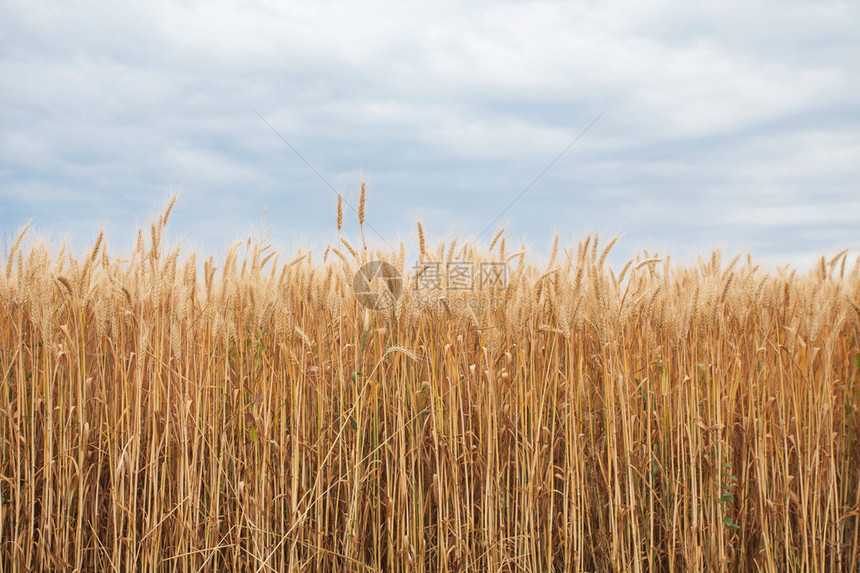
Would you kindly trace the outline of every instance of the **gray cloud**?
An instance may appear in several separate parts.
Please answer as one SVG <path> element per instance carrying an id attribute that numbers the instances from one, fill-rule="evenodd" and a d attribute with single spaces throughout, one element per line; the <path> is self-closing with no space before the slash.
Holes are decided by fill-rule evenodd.
<path id="1" fill-rule="evenodd" d="M 249 229 L 267 205 L 274 238 L 288 249 L 298 240 L 318 247 L 332 238 L 334 194 L 254 113 L 258 110 L 334 188 L 355 202 L 361 169 L 371 180 L 370 223 L 393 245 L 398 237 L 411 237 L 418 217 L 432 235 L 475 236 L 604 108 L 607 115 L 502 217 L 514 237 L 525 236 L 534 249 L 546 249 L 554 231 L 570 239 L 588 232 L 623 233 L 622 254 L 657 247 L 687 258 L 717 245 L 749 251 L 772 262 L 807 264 L 819 253 L 859 247 L 860 233 L 857 184 L 860 173 L 860 88 L 858 78 L 860 10 L 849 3 L 780 2 L 700 4 L 627 2 L 362 3 L 361 7 L 335 3 L 281 6 L 273 3 L 148 3 L 133 8 L 101 4 L 10 3 L 1 8 L 0 55 L 0 224 L 8 237 L 23 220 L 33 219 L 40 229 L 90 238 L 104 225 L 121 241 L 182 182 L 172 230 L 213 253 Z"/>

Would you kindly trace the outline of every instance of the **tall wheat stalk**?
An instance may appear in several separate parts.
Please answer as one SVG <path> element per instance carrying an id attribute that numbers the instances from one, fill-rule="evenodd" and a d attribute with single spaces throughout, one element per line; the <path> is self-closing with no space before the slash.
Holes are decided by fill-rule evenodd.
<path id="1" fill-rule="evenodd" d="M 505 257 L 501 231 L 487 252 L 463 245 L 455 260 L 510 263 L 508 283 L 462 293 L 449 289 L 439 304 L 420 302 L 417 283 L 405 279 L 403 297 L 393 309 L 374 313 L 359 305 L 350 289 L 357 252 L 341 236 L 342 210 L 338 200 L 338 239 L 351 254 L 316 266 L 307 252 L 279 265 L 269 246 L 252 240 L 198 269 L 197 258 L 161 244 L 169 208 L 125 257 L 112 254 L 101 236 L 92 250 L 80 257 L 14 241 L 0 283 L 0 570 L 354 571 L 688 571 L 851 571 L 860 569 L 860 413 L 860 259 L 848 270 L 844 252 L 808 271 L 763 271 L 750 260 L 723 265 L 719 251 L 693 266 L 671 265 L 667 258 L 645 252 L 617 274 L 605 262 L 614 242 L 599 250 L 597 236 L 554 254 L 544 271 L 529 263 L 524 251 Z M 398 253 L 373 253 L 403 270 L 403 246 Z M 419 224 L 420 256 L 441 260 L 429 253 Z M 473 299 L 500 303 L 470 306 Z M 364 191 L 358 221 L 364 224 Z M 453 240 L 444 261 L 453 262 Z"/>

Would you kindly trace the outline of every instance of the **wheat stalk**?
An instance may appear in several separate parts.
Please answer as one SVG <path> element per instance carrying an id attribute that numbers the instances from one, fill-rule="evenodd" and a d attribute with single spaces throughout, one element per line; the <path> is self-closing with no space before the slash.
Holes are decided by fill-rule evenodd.
<path id="1" fill-rule="evenodd" d="M 0 570 L 271 570 L 582 571 L 763 570 L 853 571 L 860 567 L 860 516 L 856 512 L 860 455 L 853 445 L 860 396 L 856 342 L 860 337 L 860 263 L 845 273 L 846 252 L 820 260 L 807 273 L 786 267 L 770 272 L 737 257 L 724 268 L 719 250 L 691 265 L 642 252 L 616 271 L 606 259 L 616 240 L 599 249 L 597 236 L 584 238 L 559 261 L 557 237 L 545 270 L 523 248 L 508 256 L 501 231 L 487 250 L 449 240 L 430 253 L 419 221 L 420 265 L 413 278 L 428 282 L 440 262 L 507 263 L 520 259 L 509 283 L 464 292 L 405 285 L 395 303 L 380 312 L 368 309 L 354 291 L 349 265 L 366 257 L 343 240 L 328 247 L 321 262 L 304 250 L 283 264 L 260 236 L 234 244 L 222 258 L 205 257 L 199 278 L 196 253 L 183 253 L 162 233 L 173 202 L 145 234 L 141 229 L 130 255 L 111 256 L 104 235 L 81 253 L 22 245 L 23 231 L 10 248 L 0 292 Z M 395 252 L 373 252 L 402 272 L 406 245 Z M 384 272 L 382 283 L 392 293 L 399 277 Z M 343 221 L 338 198 L 338 235 Z"/>

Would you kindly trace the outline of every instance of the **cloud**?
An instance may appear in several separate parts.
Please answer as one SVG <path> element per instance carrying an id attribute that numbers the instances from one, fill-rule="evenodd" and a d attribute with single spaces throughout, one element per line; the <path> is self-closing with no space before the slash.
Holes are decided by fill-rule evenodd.
<path id="1" fill-rule="evenodd" d="M 788 253 L 804 261 L 821 249 L 857 248 L 860 238 L 855 197 L 860 161 L 859 9 L 848 3 L 781 2 L 700 4 L 615 2 L 533 2 L 306 4 L 225 1 L 112 5 L 11 2 L 2 7 L 0 118 L 0 225 L 7 230 L 32 217 L 43 228 L 91 235 L 106 219 L 119 230 L 135 224 L 181 182 L 184 192 L 174 213 L 177 232 L 217 251 L 255 223 L 266 205 L 276 238 L 285 246 L 300 241 L 320 246 L 331 238 L 334 189 L 354 202 L 360 170 L 371 175 L 370 222 L 386 237 L 412 237 L 419 216 L 428 230 L 476 236 L 605 108 L 604 117 L 523 195 L 498 222 L 545 249 L 553 228 L 571 236 L 591 231 L 623 232 L 631 251 L 654 243 L 689 254 L 727 242 L 765 257 Z M 259 112 L 301 155 L 301 159 L 254 113 Z"/>

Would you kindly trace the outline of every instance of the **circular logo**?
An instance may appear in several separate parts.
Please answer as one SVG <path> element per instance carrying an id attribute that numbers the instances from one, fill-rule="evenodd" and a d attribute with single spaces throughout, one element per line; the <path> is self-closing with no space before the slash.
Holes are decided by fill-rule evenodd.
<path id="1" fill-rule="evenodd" d="M 372 310 L 384 310 L 393 306 L 401 295 L 403 286 L 401 276 L 395 267 L 385 261 L 372 261 L 363 265 L 355 274 L 353 278 L 353 292 L 359 303 Z"/>

